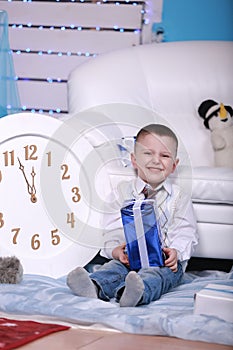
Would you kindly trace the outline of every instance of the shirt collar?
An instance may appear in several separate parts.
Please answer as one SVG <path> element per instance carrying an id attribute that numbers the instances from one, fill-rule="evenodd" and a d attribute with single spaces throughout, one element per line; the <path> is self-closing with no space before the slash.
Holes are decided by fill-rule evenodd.
<path id="1" fill-rule="evenodd" d="M 135 180 L 135 189 L 137 194 L 139 195 L 143 190 L 145 186 L 150 186 L 139 177 L 138 176 Z M 163 188 L 167 191 L 170 196 L 172 192 L 172 185 L 170 180 L 168 179 L 167 179 L 162 183 L 160 184 L 158 188 L 155 189 L 158 190 L 162 188 Z"/>

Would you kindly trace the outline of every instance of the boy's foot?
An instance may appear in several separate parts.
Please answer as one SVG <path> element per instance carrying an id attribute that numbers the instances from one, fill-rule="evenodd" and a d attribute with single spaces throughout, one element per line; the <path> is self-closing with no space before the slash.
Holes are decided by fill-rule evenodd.
<path id="1" fill-rule="evenodd" d="M 144 288 L 144 284 L 141 278 L 135 271 L 131 271 L 127 276 L 125 282 L 125 288 L 119 302 L 121 307 L 132 307 L 136 306 L 142 297 L 143 296 Z"/>
<path id="2" fill-rule="evenodd" d="M 74 294 L 82 297 L 93 298 L 98 298 L 97 292 L 97 288 L 90 278 L 88 272 L 82 267 L 77 267 L 77 268 L 73 270 L 68 274 L 67 279 L 67 284 Z"/>

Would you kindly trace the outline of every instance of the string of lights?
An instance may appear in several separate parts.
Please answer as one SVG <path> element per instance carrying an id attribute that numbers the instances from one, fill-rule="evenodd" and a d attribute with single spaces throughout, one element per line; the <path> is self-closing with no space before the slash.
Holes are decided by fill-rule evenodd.
<path id="1" fill-rule="evenodd" d="M 24 104 L 21 108 L 21 110 L 25 112 L 38 113 L 42 114 L 47 113 L 50 115 L 59 114 L 68 114 L 68 112 L 67 110 L 63 110 L 59 108 L 53 109 L 35 108 L 30 107 L 25 105 Z M 11 113 L 18 112 L 18 106 L 17 108 L 11 105 L 8 105 L 6 106 L 7 110 L 11 111 Z"/>
<path id="2" fill-rule="evenodd" d="M 54 26 L 38 25 L 34 25 L 30 23 L 26 24 L 9 24 L 9 27 L 14 28 L 22 29 L 23 28 L 36 28 L 40 30 L 46 29 L 53 30 L 63 30 L 61 31 L 68 30 L 76 30 L 81 31 L 85 30 L 85 31 L 89 30 L 94 31 L 92 30 L 99 31 L 110 31 L 127 32 L 135 32 L 136 34 L 140 32 L 142 28 L 131 29 L 133 28 L 121 28 L 116 25 L 112 27 L 98 27 L 100 26 L 94 27 L 76 26 L 72 24 L 69 26 Z"/>
<path id="3" fill-rule="evenodd" d="M 118 0 L 120 1 L 112 0 L 101 0 L 103 1 L 97 0 L 47 0 L 45 1 L 50 2 L 59 3 L 57 2 L 64 3 L 93 3 L 98 5 L 105 4 L 109 4 L 122 5 L 126 4 L 127 5 L 131 4 L 134 5 L 141 5 L 145 3 L 144 1 L 140 1 L 124 0 Z M 35 2 L 39 2 L 42 0 L 6 0 L 9 2 L 30 2 L 28 3 Z"/>
<path id="4" fill-rule="evenodd" d="M 27 54 L 29 53 L 34 54 L 38 54 L 39 56 L 46 55 L 55 55 L 59 57 L 66 56 L 77 56 L 82 57 L 80 56 L 87 57 L 95 57 L 99 54 L 95 53 L 85 52 L 77 51 L 79 52 L 69 52 L 71 51 L 65 52 L 49 50 L 44 51 L 40 50 L 32 50 L 29 48 L 28 48 L 24 50 L 11 50 L 11 52 L 16 54 L 18 55 L 23 54 Z"/>
<path id="5" fill-rule="evenodd" d="M 76 32 L 90 32 L 94 33 L 103 32 L 113 32 L 117 33 L 121 36 L 127 33 L 135 34 L 137 37 L 136 42 L 140 43 L 142 32 L 142 28 L 146 21 L 146 5 L 145 1 L 125 0 L 47 0 L 46 3 L 67 3 L 86 4 L 88 8 L 89 4 L 97 6 L 106 5 L 124 6 L 129 5 L 138 7 L 137 13 L 141 13 L 141 19 L 136 28 L 127 27 L 127 23 L 124 27 L 112 23 L 112 26 L 104 25 L 88 25 L 76 23 L 64 23 L 59 24 L 47 23 L 38 23 L 38 20 L 34 21 L 32 16 L 31 21 L 23 21 L 21 18 L 20 22 L 14 21 L 13 23 L 9 15 L 9 21 L 8 25 L 11 30 L 12 35 L 14 35 L 14 31 L 23 30 L 26 35 L 30 29 L 46 32 L 53 31 L 59 33 L 59 31 Z M 44 49 L 39 47 L 30 47 L 30 39 L 26 45 L 25 39 L 22 45 L 16 43 L 9 53 L 15 56 L 22 56 L 19 62 L 20 62 L 30 55 L 34 60 L 35 55 L 41 56 L 45 56 L 62 57 L 74 57 L 93 58 L 97 57 L 100 53 L 81 50 L 76 51 L 72 49 L 67 51 L 63 50 L 48 48 Z M 43 84 L 67 84 L 67 79 L 62 79 L 56 76 L 42 76 L 38 77 L 32 73 L 30 76 L 22 76 L 20 73 L 13 78 L 20 83 L 36 82 Z M 59 106 L 55 106 L 51 109 L 39 108 L 35 108 L 25 105 L 21 107 L 23 111 L 38 112 L 36 113 L 62 114 L 69 113 L 63 108 L 59 108 Z M 11 3 L 32 3 L 41 2 L 41 0 L 6 0 Z M 14 107 L 8 106 L 9 109 Z"/>

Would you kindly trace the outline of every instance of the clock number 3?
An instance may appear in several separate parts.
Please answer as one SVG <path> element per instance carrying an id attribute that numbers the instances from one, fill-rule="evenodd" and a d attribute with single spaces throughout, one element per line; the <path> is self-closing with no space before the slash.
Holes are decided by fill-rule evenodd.
<path id="1" fill-rule="evenodd" d="M 73 187 L 71 190 L 74 195 L 72 198 L 72 201 L 76 203 L 80 201 L 81 197 L 81 196 L 79 192 L 79 187 Z M 69 168 L 67 164 L 62 164 L 61 167 L 62 172 L 63 170 L 62 176 L 62 180 L 66 180 L 70 179 L 70 175 L 68 173 Z M 73 228 L 73 223 L 72 226 Z"/>

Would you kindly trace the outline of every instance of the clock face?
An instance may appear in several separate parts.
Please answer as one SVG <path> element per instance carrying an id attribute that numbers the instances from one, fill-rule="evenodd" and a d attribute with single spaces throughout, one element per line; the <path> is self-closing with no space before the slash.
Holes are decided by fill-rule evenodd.
<path id="1" fill-rule="evenodd" d="M 25 273 L 37 273 L 57 277 L 65 274 L 78 265 L 82 266 L 89 262 L 99 249 L 98 219 L 91 208 L 92 193 L 88 178 L 82 166 L 83 159 L 94 150 L 86 140 L 79 136 L 72 137 L 72 130 L 65 130 L 63 123 L 51 117 L 22 113 L 5 117 L 0 120 L 0 243 L 0 256 L 6 256 L 15 255 L 21 260 Z M 95 231 L 92 223 L 93 219 L 97 228 Z"/>

